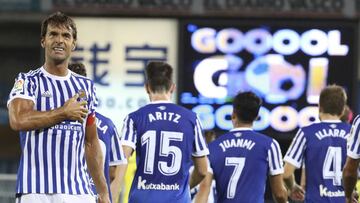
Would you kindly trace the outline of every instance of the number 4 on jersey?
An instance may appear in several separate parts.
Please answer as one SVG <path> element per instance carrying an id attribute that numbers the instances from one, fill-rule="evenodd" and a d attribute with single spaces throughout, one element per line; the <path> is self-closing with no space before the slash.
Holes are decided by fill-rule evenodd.
<path id="1" fill-rule="evenodd" d="M 341 162 L 342 164 L 342 151 L 341 147 L 329 147 L 323 164 L 323 178 L 326 179 L 332 179 L 333 181 L 333 185 L 337 186 L 341 185 L 342 177 Z"/>

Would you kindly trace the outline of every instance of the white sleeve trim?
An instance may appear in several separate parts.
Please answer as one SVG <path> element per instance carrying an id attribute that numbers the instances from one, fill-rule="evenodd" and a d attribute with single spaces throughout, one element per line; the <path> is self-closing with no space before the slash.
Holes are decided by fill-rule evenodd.
<path id="1" fill-rule="evenodd" d="M 287 156 L 285 156 L 284 161 L 289 163 L 293 165 L 294 166 L 296 166 L 294 167 L 298 169 L 301 168 L 301 163 L 296 162 L 296 161 L 291 158 Z"/>
<path id="2" fill-rule="evenodd" d="M 280 175 L 278 174 L 283 174 L 284 173 L 284 169 L 282 168 L 275 170 L 270 170 L 269 173 L 271 176 Z"/>
<path id="3" fill-rule="evenodd" d="M 135 150 L 136 148 L 135 144 L 133 142 L 126 140 L 121 140 L 121 144 L 127 146 L 128 146 Z"/>
<path id="4" fill-rule="evenodd" d="M 360 157 L 360 155 L 352 151 L 347 151 L 347 156 L 354 159 L 359 159 Z"/>
<path id="5" fill-rule="evenodd" d="M 109 163 L 109 166 L 124 165 L 128 163 L 126 159 L 123 160 L 113 161 Z"/>
<path id="6" fill-rule="evenodd" d="M 7 104 L 7 108 L 8 107 L 11 101 L 17 98 L 25 99 L 33 101 L 34 105 L 36 103 L 35 100 L 35 98 L 25 95 L 16 95 L 14 96 L 8 100 Z"/>
<path id="7" fill-rule="evenodd" d="M 207 148 L 201 151 L 194 152 L 193 151 L 192 156 L 196 157 L 200 157 L 204 156 L 209 155 L 209 151 Z"/>

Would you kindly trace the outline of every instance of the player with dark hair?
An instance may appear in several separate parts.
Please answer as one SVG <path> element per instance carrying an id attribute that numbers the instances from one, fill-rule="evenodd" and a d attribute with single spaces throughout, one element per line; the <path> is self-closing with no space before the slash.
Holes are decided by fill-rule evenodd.
<path id="1" fill-rule="evenodd" d="M 101 149 L 99 144 L 95 121 L 96 96 L 93 82 L 89 79 L 74 73 L 68 70 L 68 64 L 72 52 L 75 48 L 77 36 L 76 26 L 72 19 L 60 12 L 56 12 L 43 21 L 41 33 L 41 45 L 45 50 L 45 64 L 40 68 L 19 74 L 9 96 L 8 104 L 10 125 L 13 130 L 20 131 L 20 141 L 22 152 L 17 178 L 16 194 L 18 203 L 33 203 L 37 202 L 48 203 L 56 202 L 69 203 L 95 202 L 88 177 L 87 168 L 92 176 L 99 194 L 99 203 L 109 202 L 109 195 L 103 171 Z"/>
<path id="2" fill-rule="evenodd" d="M 149 96 L 151 103 L 129 114 L 125 119 L 122 134 L 122 142 L 125 154 L 128 159 L 135 149 L 136 151 L 137 168 L 129 196 L 129 203 L 139 202 L 144 203 L 148 202 L 165 203 L 191 203 L 189 188 L 189 184 L 192 188 L 199 183 L 205 175 L 207 170 L 207 158 L 208 150 L 202 132 L 200 121 L 195 114 L 189 110 L 170 102 L 171 96 L 175 89 L 175 85 L 172 79 L 173 70 L 171 66 L 163 62 L 150 62 L 147 66 L 145 71 L 146 75 L 145 89 Z M 194 174 L 194 178 L 190 178 L 190 184 L 189 181 L 189 168 L 191 164 L 191 157 L 195 165 Z"/>
<path id="3" fill-rule="evenodd" d="M 108 185 L 110 197 L 112 202 L 116 203 L 119 197 L 124 175 L 126 170 L 127 161 L 124 155 L 120 140 L 116 127 L 112 121 L 98 112 L 96 114 L 96 122 L 98 135 L 104 159 L 104 174 Z M 85 66 L 81 63 L 71 63 L 68 68 L 72 71 L 78 74 L 87 77 Z M 92 188 L 95 194 L 97 194 L 96 188 L 94 184 Z"/>
<path id="4" fill-rule="evenodd" d="M 335 85 L 330 85 L 323 89 L 320 94 L 319 105 L 319 114 L 320 122 L 311 124 L 311 125 L 299 129 L 290 146 L 285 156 L 285 167 L 284 180 L 288 189 L 291 191 L 291 197 L 295 200 L 301 200 L 305 198 L 305 202 L 314 202 L 318 203 L 327 202 L 345 202 L 345 198 L 344 189 L 342 185 L 342 169 L 345 163 L 346 155 L 346 140 L 349 136 L 350 126 L 348 123 L 341 122 L 340 118 L 343 114 L 347 98 L 345 91 L 342 87 Z M 305 195 L 302 188 L 296 182 L 294 178 L 294 170 L 301 167 L 304 162 L 306 175 L 305 186 Z"/>
<path id="5" fill-rule="evenodd" d="M 281 150 L 277 141 L 265 135 L 253 131 L 252 126 L 257 117 L 262 102 L 261 99 L 251 92 L 244 92 L 236 95 L 233 102 L 233 112 L 231 117 L 234 128 L 227 133 L 218 137 L 217 139 L 209 144 L 210 153 L 209 158 L 212 171 L 206 177 L 203 183 L 207 183 L 208 192 L 211 186 L 210 180 L 214 178 L 216 182 L 217 200 L 218 203 L 226 202 L 247 203 L 263 203 L 267 176 L 269 176 L 270 184 L 272 191 L 274 197 L 278 203 L 285 203 L 287 200 L 287 193 L 282 180 L 283 166 Z M 205 198 L 202 202 L 206 202 Z"/>

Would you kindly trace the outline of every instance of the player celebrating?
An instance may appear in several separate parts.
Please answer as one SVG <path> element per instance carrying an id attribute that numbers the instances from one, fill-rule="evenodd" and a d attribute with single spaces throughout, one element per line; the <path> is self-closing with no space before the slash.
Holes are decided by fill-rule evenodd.
<path id="1" fill-rule="evenodd" d="M 208 183 L 206 191 L 210 191 L 212 177 L 216 180 L 217 202 L 220 203 L 250 203 L 264 203 L 264 195 L 267 176 L 269 175 L 270 183 L 273 195 L 278 203 L 285 203 L 287 200 L 287 194 L 282 180 L 283 166 L 281 150 L 277 141 L 262 134 L 253 131 L 252 126 L 258 115 L 261 104 L 261 99 L 251 92 L 244 92 L 235 96 L 233 103 L 233 112 L 231 117 L 234 128 L 229 132 L 221 136 L 209 144 L 210 153 L 209 158 L 212 172 L 208 174 L 203 183 Z"/>
<path id="2" fill-rule="evenodd" d="M 322 90 L 320 94 L 319 107 L 319 114 L 320 122 L 299 129 L 285 156 L 285 165 L 284 180 L 291 193 L 293 199 L 300 200 L 304 198 L 304 194 L 301 188 L 294 180 L 294 172 L 295 168 L 300 168 L 303 162 L 305 163 L 306 182 L 305 185 L 305 202 L 317 202 L 315 203 L 336 202 L 341 203 L 345 202 L 345 196 L 342 184 L 342 169 L 345 163 L 346 155 L 346 139 L 349 137 L 350 125 L 341 121 L 340 118 L 344 111 L 347 97 L 343 88 L 336 85 L 331 85 Z"/>
<path id="3" fill-rule="evenodd" d="M 77 36 L 76 26 L 72 19 L 60 12 L 51 15 L 43 21 L 41 32 L 41 45 L 45 50 L 45 63 L 41 68 L 24 73 L 20 73 L 10 94 L 8 104 L 10 125 L 12 129 L 20 131 L 20 141 L 22 152 L 17 179 L 17 201 L 23 203 L 31 203 L 36 202 L 49 203 L 56 202 L 69 203 L 96 202 L 91 191 L 87 169 L 88 168 L 99 193 L 99 202 L 109 202 L 108 190 L 103 172 L 101 151 L 96 130 L 95 117 L 96 98 L 93 81 L 68 71 L 68 65 L 71 53 L 75 48 Z"/>
<path id="4" fill-rule="evenodd" d="M 193 159 L 195 168 L 194 170 L 196 179 L 190 179 L 190 184 L 192 187 L 198 184 L 206 174 L 207 168 L 207 158 L 208 150 L 202 132 L 200 121 L 194 113 L 169 101 L 176 85 L 172 82 L 172 74 L 173 70 L 170 65 L 162 62 L 150 62 L 146 68 L 146 79 L 145 88 L 149 96 L 151 103 L 128 115 L 125 119 L 122 134 L 121 133 L 125 156 L 129 158 L 133 151 L 136 150 L 137 162 L 137 168 L 129 196 L 129 203 L 144 203 L 148 202 L 165 203 L 191 203 L 189 188 L 189 168 L 191 164 L 191 156 Z"/>

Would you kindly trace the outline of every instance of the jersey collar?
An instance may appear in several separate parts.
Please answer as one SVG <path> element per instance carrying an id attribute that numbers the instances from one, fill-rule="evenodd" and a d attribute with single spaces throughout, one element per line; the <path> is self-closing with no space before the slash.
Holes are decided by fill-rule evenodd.
<path id="1" fill-rule="evenodd" d="M 159 100 L 155 101 L 151 101 L 150 104 L 154 104 L 165 103 L 173 103 L 171 101 L 167 100 Z"/>
<path id="2" fill-rule="evenodd" d="M 248 130 L 253 131 L 253 129 L 252 128 L 244 127 L 238 127 L 240 128 L 235 128 L 230 130 L 230 132 L 237 131 L 250 131 Z"/>
<path id="3" fill-rule="evenodd" d="M 341 123 L 342 121 L 337 119 L 335 120 L 321 120 L 321 122 L 326 123 Z"/>
<path id="4" fill-rule="evenodd" d="M 45 67 L 43 66 L 40 68 L 42 73 L 46 76 L 53 79 L 60 80 L 67 80 L 69 79 L 71 75 L 71 71 L 68 71 L 67 75 L 65 76 L 59 76 L 51 74 L 45 70 L 47 69 L 43 68 Z"/>

